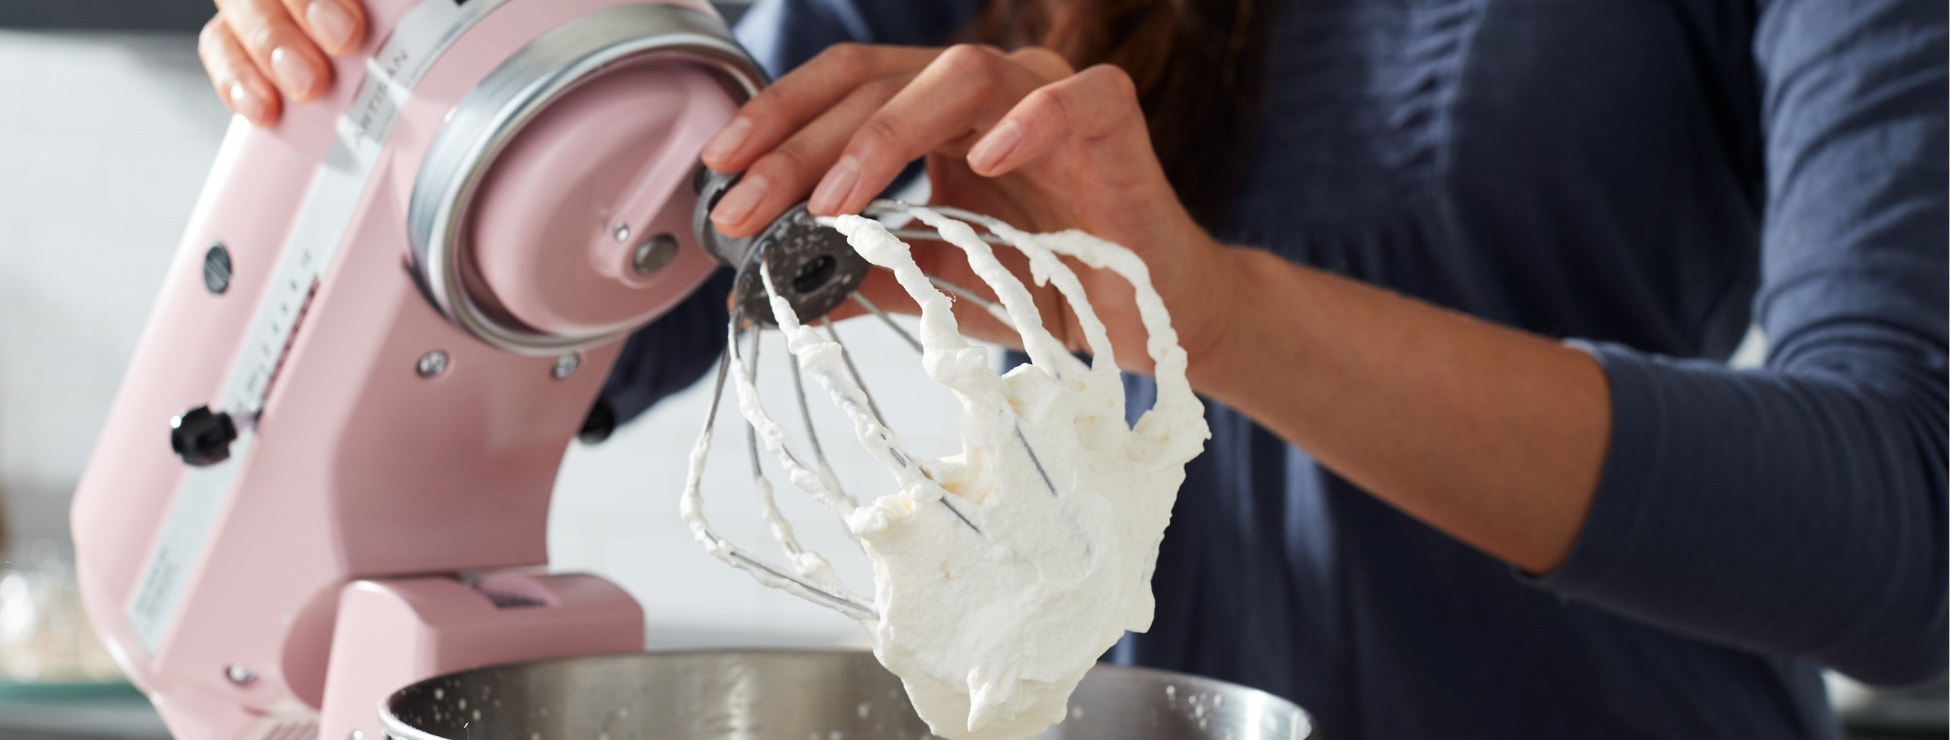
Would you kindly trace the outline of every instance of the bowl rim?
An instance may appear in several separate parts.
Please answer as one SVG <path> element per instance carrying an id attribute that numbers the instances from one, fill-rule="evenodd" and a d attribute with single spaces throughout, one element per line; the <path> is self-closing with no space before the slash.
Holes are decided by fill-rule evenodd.
<path id="1" fill-rule="evenodd" d="M 435 681 L 449 680 L 471 674 L 563 663 L 652 660 L 682 657 L 745 656 L 840 656 L 855 659 L 864 657 L 880 664 L 871 650 L 847 648 L 785 647 L 720 647 L 706 648 L 657 649 L 627 652 L 558 656 L 490 664 L 443 673 L 412 682 L 389 692 L 379 702 L 377 707 L 382 731 L 388 737 L 404 740 L 449 740 L 409 725 L 394 714 L 392 704 L 404 693 Z M 1302 724 L 1302 738 L 1314 737 L 1313 716 L 1297 703 L 1257 688 L 1205 676 L 1150 667 L 1125 665 L 1099 661 L 1090 671 L 1149 677 L 1194 690 L 1224 690 L 1289 708 Z"/>

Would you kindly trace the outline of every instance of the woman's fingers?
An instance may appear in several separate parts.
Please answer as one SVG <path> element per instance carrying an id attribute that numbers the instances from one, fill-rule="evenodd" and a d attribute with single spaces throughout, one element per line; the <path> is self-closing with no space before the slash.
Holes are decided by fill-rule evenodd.
<path id="1" fill-rule="evenodd" d="M 219 12 L 204 28 L 199 40 L 199 54 L 221 99 L 230 109 L 258 125 L 268 125 L 280 116 L 283 96 L 301 102 L 320 97 L 329 87 L 333 73 L 325 55 L 342 55 L 357 50 L 365 36 L 366 15 L 358 0 L 216 0 Z"/>
<path id="2" fill-rule="evenodd" d="M 321 50 L 332 56 L 341 56 L 356 50 L 365 37 L 365 16 L 362 8 L 357 0 L 282 0 L 289 16 L 299 22 L 312 40 Z"/>
<path id="3" fill-rule="evenodd" d="M 910 162 L 943 146 L 969 137 L 1000 117 L 1019 96 L 1045 82 L 1040 76 L 992 48 L 965 44 L 952 47 L 938 56 L 882 108 L 862 123 L 839 157 L 814 190 L 808 207 L 816 216 L 857 211 L 892 182 Z"/>
<path id="4" fill-rule="evenodd" d="M 272 84 L 257 68 L 220 15 L 207 22 L 199 37 L 198 52 L 217 94 L 229 109 L 257 125 L 266 125 L 276 120 L 281 110 L 280 97 Z"/>
<path id="5" fill-rule="evenodd" d="M 1050 48 L 1030 46 L 1006 54 L 1009 60 L 1025 67 L 1046 80 L 1057 80 L 1074 74 L 1075 70 L 1064 56 Z"/>
<path id="6" fill-rule="evenodd" d="M 755 95 L 704 148 L 701 157 L 706 165 L 720 172 L 740 172 L 871 79 L 912 74 L 933 58 L 937 50 L 911 47 L 890 47 L 843 43 L 832 46 Z"/>
<path id="7" fill-rule="evenodd" d="M 319 97 L 330 84 L 331 70 L 323 53 L 294 20 L 280 0 L 218 0 L 220 16 L 229 26 L 234 36 L 259 70 L 267 73 L 280 91 L 294 101 L 305 102 Z"/>
<path id="8" fill-rule="evenodd" d="M 981 175 L 995 178 L 1047 154 L 1070 140 L 1096 141 L 1113 135 L 1149 144 L 1134 84 L 1126 72 L 1112 65 L 1098 65 L 1038 89 L 1025 97 L 972 147 L 967 158 L 970 169 Z"/>
<path id="9" fill-rule="evenodd" d="M 755 233 L 804 196 L 812 187 L 818 177 L 835 159 L 859 124 L 894 96 L 907 81 L 904 77 L 883 77 L 859 86 L 841 101 L 751 164 L 738 184 L 725 194 L 710 214 L 714 225 L 725 234 L 736 237 Z"/>

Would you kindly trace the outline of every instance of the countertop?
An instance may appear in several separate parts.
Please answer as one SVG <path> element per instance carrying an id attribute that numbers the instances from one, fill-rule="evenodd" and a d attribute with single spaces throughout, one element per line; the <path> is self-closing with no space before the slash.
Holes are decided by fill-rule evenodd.
<path id="1" fill-rule="evenodd" d="M 143 699 L 136 698 L 29 703 L 0 702 L 0 740 L 167 740 L 169 736 L 160 719 Z M 1851 727 L 1848 737 L 1852 740 L 1918 740 L 1949 737 L 1943 730 L 1926 731 L 1879 729 L 1872 727 Z"/>
<path id="2" fill-rule="evenodd" d="M 159 718 L 145 698 L 132 697 L 109 699 L 32 702 L 0 702 L 0 738 L 7 740 L 168 740 L 170 736 Z"/>

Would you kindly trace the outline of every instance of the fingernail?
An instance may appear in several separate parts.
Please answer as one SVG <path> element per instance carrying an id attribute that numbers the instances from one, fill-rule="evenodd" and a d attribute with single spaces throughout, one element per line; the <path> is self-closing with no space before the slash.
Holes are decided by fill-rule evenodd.
<path id="1" fill-rule="evenodd" d="M 270 59 L 273 70 L 285 89 L 286 93 L 295 97 L 309 93 L 316 79 L 316 75 L 308 60 L 287 47 L 279 47 L 272 52 Z"/>
<path id="2" fill-rule="evenodd" d="M 1022 137 L 1022 126 L 1014 120 L 1005 120 L 996 126 L 973 147 L 967 157 L 969 165 L 975 170 L 991 170 L 1013 150 Z"/>
<path id="3" fill-rule="evenodd" d="M 702 153 L 702 158 L 708 161 L 721 161 L 735 154 L 749 136 L 752 126 L 749 120 L 742 116 L 737 116 L 707 143 Z"/>
<path id="4" fill-rule="evenodd" d="M 341 50 L 352 41 L 351 36 L 354 30 L 354 20 L 345 8 L 333 0 L 316 0 L 308 5 L 306 12 L 306 19 L 318 42 L 329 51 Z"/>
<path id="5" fill-rule="evenodd" d="M 721 224 L 734 224 L 741 221 L 750 214 L 764 195 L 769 183 L 762 175 L 748 174 L 729 192 L 722 198 L 713 210 L 711 216 L 712 220 Z"/>
<path id="6" fill-rule="evenodd" d="M 859 161 L 854 157 L 849 155 L 841 158 L 824 178 L 815 190 L 808 204 L 808 209 L 817 214 L 830 214 L 837 213 L 843 202 L 854 188 L 859 178 Z"/>
<path id="7" fill-rule="evenodd" d="M 262 100 L 250 91 L 248 87 L 241 82 L 232 82 L 228 89 L 229 102 L 233 110 L 253 122 L 262 122 L 264 114 L 264 104 Z"/>

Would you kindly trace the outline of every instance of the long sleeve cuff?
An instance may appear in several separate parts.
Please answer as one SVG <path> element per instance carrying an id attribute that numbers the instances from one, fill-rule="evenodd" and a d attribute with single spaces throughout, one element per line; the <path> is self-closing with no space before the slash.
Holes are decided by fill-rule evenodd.
<path id="1" fill-rule="evenodd" d="M 1641 364 L 1632 357 L 1600 345 L 1573 340 L 1567 343 L 1592 355 L 1604 369 L 1609 382 L 1613 416 L 1610 444 L 1596 493 L 1583 525 L 1570 553 L 1553 571 L 1532 579 L 1535 583 L 1568 594 L 1603 594 L 1619 565 L 1639 560 L 1639 535 L 1646 516 L 1659 506 L 1663 443 L 1649 443 L 1667 435 L 1663 399 Z"/>
<path id="2" fill-rule="evenodd" d="M 1755 651 L 1812 658 L 1872 681 L 1899 683 L 1941 674 L 1945 651 L 1942 483 L 1926 460 L 1901 454 L 1918 446 L 1902 401 L 1832 378 L 1808 378 L 1767 371 L 1739 372 L 1713 362 L 1656 357 L 1614 345 L 1575 344 L 1597 358 L 1608 376 L 1613 410 L 1612 438 L 1595 497 L 1573 549 L 1559 568 L 1530 580 L 1563 595 L 1686 634 Z"/>

